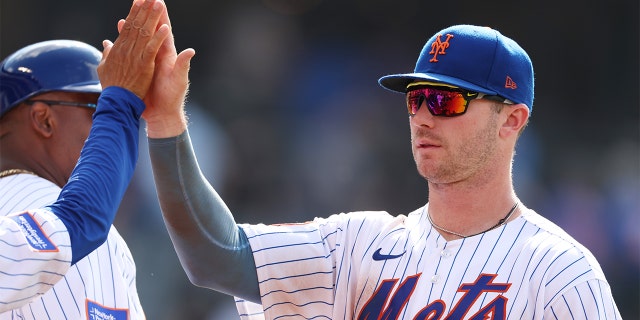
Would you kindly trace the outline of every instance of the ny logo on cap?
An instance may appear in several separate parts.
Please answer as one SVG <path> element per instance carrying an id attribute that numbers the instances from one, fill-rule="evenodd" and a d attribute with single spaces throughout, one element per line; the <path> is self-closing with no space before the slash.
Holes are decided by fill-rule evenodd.
<path id="1" fill-rule="evenodd" d="M 449 42 L 450 38 L 455 37 L 451 34 L 446 34 L 446 39 L 443 43 L 440 39 L 441 35 L 439 33 L 434 41 L 431 46 L 431 51 L 428 53 L 433 55 L 432 59 L 428 60 L 431 62 L 438 62 L 437 56 L 440 54 L 446 54 L 445 50 L 449 47 Z"/>

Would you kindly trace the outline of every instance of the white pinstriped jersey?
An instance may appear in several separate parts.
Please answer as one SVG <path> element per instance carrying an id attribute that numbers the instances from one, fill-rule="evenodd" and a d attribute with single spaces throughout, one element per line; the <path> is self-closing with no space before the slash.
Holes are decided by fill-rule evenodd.
<path id="1" fill-rule="evenodd" d="M 47 264 L 52 270 L 42 270 L 43 274 L 52 272 L 60 275 L 64 274 L 64 278 L 56 283 L 52 288 L 43 295 L 26 297 L 21 306 L 0 314 L 0 320 L 11 319 L 107 319 L 112 320 L 129 319 L 133 320 L 145 318 L 136 289 L 136 270 L 132 256 L 125 242 L 113 226 L 111 227 L 107 240 L 104 244 L 74 265 L 70 267 L 71 252 L 67 234 L 67 242 L 60 242 L 59 246 L 68 252 L 68 257 L 62 261 L 66 268 L 60 268 L 58 264 Z M 0 217 L 18 211 L 42 207 L 55 202 L 61 189 L 48 180 L 30 174 L 20 174 L 0 178 Z M 13 274 L 14 280 L 10 282 L 10 288 L 0 288 L 13 291 L 34 288 L 41 290 L 48 286 L 33 282 L 33 278 Z M 22 258 L 11 256 L 12 250 L 0 242 L 0 272 L 5 272 L 5 261 Z M 28 268 L 30 260 L 20 261 L 21 268 Z M 5 302 L 2 295 L 0 303 L 12 303 L 12 301 Z M 24 303 L 33 299 L 30 303 Z"/>
<path id="2" fill-rule="evenodd" d="M 336 215 L 305 224 L 289 225 L 241 225 L 249 238 L 257 269 L 262 306 L 236 299 L 239 315 L 244 319 L 447 319 L 621 319 L 605 277 L 598 263 L 591 253 L 557 226 L 531 210 L 505 225 L 480 235 L 446 242 L 427 220 L 425 206 L 406 216 L 394 217 L 385 212 L 360 212 Z"/>

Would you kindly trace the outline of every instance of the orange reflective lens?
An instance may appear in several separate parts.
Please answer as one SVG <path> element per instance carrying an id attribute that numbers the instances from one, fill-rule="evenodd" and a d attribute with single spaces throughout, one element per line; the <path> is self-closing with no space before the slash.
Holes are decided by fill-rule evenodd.
<path id="1" fill-rule="evenodd" d="M 421 106 L 425 104 L 432 115 L 436 116 L 451 117 L 461 115 L 465 113 L 467 109 L 470 100 L 477 98 L 479 94 L 477 93 L 452 89 L 448 90 L 438 89 L 431 87 L 419 87 L 411 88 L 406 95 L 408 112 L 411 117 L 416 114 Z"/>

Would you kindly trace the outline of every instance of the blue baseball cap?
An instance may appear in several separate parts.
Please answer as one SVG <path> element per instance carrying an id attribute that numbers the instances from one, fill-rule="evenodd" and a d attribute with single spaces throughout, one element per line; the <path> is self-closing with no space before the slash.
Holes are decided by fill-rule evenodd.
<path id="1" fill-rule="evenodd" d="M 395 92 L 406 93 L 408 84 L 417 81 L 426 81 L 450 85 L 471 91 L 492 95 L 498 95 L 517 103 L 525 104 L 531 112 L 534 98 L 534 76 L 532 63 L 527 53 L 513 40 L 503 35 L 493 28 L 468 25 L 455 25 L 440 31 L 430 38 L 423 48 L 419 56 L 413 73 L 397 74 L 384 76 L 378 81 L 381 86 Z"/>
<path id="2" fill-rule="evenodd" d="M 101 93 L 102 89 L 98 76 L 97 69 L 103 54 L 93 46 L 79 41 L 61 39 L 40 42 L 29 45 L 13 53 L 0 62 L 0 117 L 21 103 L 34 96 L 53 91 L 89 93 Z"/>

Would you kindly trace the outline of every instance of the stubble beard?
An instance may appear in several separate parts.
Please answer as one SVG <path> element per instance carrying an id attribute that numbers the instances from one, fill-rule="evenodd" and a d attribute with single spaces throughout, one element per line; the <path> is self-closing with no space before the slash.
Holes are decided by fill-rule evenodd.
<path id="1" fill-rule="evenodd" d="M 447 143 L 446 139 L 443 139 L 444 156 L 438 159 L 430 158 L 421 158 L 412 144 L 414 158 L 419 174 L 430 184 L 449 184 L 467 180 L 475 175 L 479 175 L 487 170 L 482 171 L 486 166 L 490 166 L 489 160 L 494 158 L 497 147 L 497 116 L 492 116 L 484 127 L 476 132 L 474 136 L 462 143 Z M 485 177 L 481 180 L 483 181 L 489 177 Z"/>

